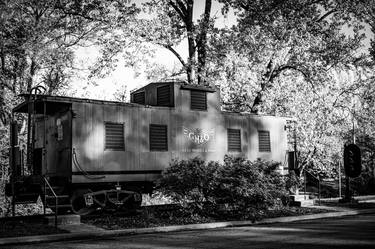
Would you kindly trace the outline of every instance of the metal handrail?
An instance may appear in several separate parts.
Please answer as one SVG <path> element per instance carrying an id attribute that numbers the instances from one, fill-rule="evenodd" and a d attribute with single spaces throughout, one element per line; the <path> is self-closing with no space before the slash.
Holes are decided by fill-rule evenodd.
<path id="1" fill-rule="evenodd" d="M 306 197 L 306 192 L 307 194 L 306 188 L 307 182 L 306 173 L 307 173 L 311 176 L 318 181 L 318 193 L 319 207 L 321 204 L 321 185 L 319 177 L 318 177 L 314 175 L 310 172 L 308 170 L 304 169 L 303 172 L 304 170 L 304 185 L 305 199 Z"/>
<path id="2" fill-rule="evenodd" d="M 46 205 L 47 201 L 46 192 L 47 186 L 51 191 L 55 199 L 55 227 L 57 227 L 57 219 L 58 207 L 57 209 L 58 203 L 58 197 L 52 187 L 49 182 L 45 176 L 43 176 L 44 182 L 44 214 L 45 216 L 46 212 Z"/>

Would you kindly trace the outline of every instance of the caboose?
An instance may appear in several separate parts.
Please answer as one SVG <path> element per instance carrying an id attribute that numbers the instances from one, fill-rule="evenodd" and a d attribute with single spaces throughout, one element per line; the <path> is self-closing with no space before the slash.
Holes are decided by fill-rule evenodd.
<path id="1" fill-rule="evenodd" d="M 128 208 L 140 205 L 142 193 L 151 193 L 156 180 L 173 159 L 187 159 L 197 157 L 207 160 L 222 161 L 226 154 L 244 157 L 253 160 L 260 159 L 278 161 L 285 165 L 287 146 L 286 118 L 245 113 L 234 113 L 222 111 L 220 104 L 220 92 L 217 88 L 204 86 L 188 85 L 184 82 L 170 81 L 149 84 L 132 92 L 130 103 L 44 95 L 40 94 L 24 94 L 25 101 L 14 108 L 13 113 L 22 113 L 28 115 L 28 128 L 27 151 L 23 159 L 21 150 L 17 140 L 17 127 L 14 123 L 11 130 L 12 180 L 7 186 L 7 194 L 13 197 L 14 203 L 31 202 L 41 196 L 45 206 L 49 206 L 55 211 L 61 212 L 69 210 L 82 214 L 91 212 L 97 208 L 112 207 Z M 285 168 L 279 167 L 282 174 Z"/>

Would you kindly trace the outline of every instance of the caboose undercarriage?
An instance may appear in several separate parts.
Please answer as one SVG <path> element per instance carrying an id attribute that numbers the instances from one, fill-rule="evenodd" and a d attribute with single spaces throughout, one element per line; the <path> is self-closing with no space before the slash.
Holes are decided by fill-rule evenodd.
<path id="1" fill-rule="evenodd" d="M 31 203 L 36 203 L 40 197 L 45 208 L 48 207 L 59 214 L 64 213 L 71 212 L 82 215 L 87 214 L 99 209 L 124 210 L 132 210 L 136 209 L 141 205 L 142 199 L 142 190 L 140 186 L 144 186 L 145 182 L 134 182 L 130 184 L 124 183 L 113 183 L 101 184 L 94 186 L 91 184 L 51 184 L 54 180 L 50 181 L 44 176 L 30 175 L 28 176 L 23 176 L 13 180 L 14 182 L 6 185 L 6 196 L 12 196 L 13 205 Z M 125 185 L 128 190 L 122 189 Z"/>

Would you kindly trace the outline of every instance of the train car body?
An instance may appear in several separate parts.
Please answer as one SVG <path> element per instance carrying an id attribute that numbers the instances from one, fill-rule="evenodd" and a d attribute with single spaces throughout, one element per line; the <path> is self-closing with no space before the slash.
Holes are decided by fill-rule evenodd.
<path id="1" fill-rule="evenodd" d="M 70 203 L 79 196 L 84 196 L 85 204 L 75 208 L 75 211 L 93 202 L 98 195 L 109 193 L 115 189 L 123 191 L 151 192 L 154 183 L 173 159 L 187 159 L 197 157 L 207 160 L 222 161 L 226 154 L 243 157 L 253 160 L 260 159 L 277 161 L 285 165 L 287 146 L 286 118 L 271 116 L 223 112 L 220 107 L 220 92 L 215 88 L 187 85 L 182 82 L 152 83 L 131 93 L 131 102 L 127 103 L 42 95 L 25 95 L 26 101 L 17 106 L 13 112 L 29 113 L 30 138 L 29 151 L 33 152 L 30 161 L 31 175 L 38 179 L 42 177 L 54 186 L 60 186 L 60 192 L 70 197 Z M 41 180 L 35 184 L 42 186 Z M 104 200 L 97 202 L 103 206 Z M 283 174 L 284 168 L 280 167 Z"/>

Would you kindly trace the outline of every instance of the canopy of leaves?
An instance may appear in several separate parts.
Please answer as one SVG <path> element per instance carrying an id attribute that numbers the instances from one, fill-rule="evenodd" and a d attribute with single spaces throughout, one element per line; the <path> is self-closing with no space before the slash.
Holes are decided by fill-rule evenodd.
<path id="1" fill-rule="evenodd" d="M 353 120 L 359 128 L 359 122 L 366 117 L 366 122 L 373 123 L 373 118 L 362 112 L 370 107 L 372 99 L 366 92 L 372 89 L 374 63 L 364 48 L 365 41 L 364 24 L 370 23 L 373 7 L 368 1 L 361 2 L 343 1 L 298 1 L 294 0 L 282 1 L 271 0 L 265 1 L 223 1 L 225 12 L 233 8 L 237 11 L 238 24 L 229 29 L 217 29 L 211 40 L 210 55 L 210 74 L 213 80 L 219 83 L 222 88 L 224 108 L 230 110 L 263 113 L 292 117 L 297 120 L 297 137 L 300 167 L 317 167 L 323 171 L 329 171 L 336 166 L 341 155 L 343 146 L 352 130 Z M 373 133 L 372 127 L 367 131 Z"/>

